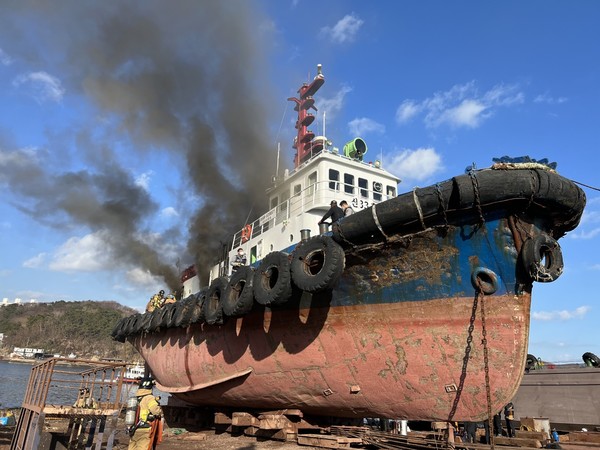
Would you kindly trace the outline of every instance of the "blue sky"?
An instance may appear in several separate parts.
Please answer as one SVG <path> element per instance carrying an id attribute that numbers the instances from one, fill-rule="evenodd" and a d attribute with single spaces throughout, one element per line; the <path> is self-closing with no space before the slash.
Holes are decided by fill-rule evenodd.
<path id="1" fill-rule="evenodd" d="M 449 179 L 473 163 L 479 168 L 490 166 L 494 157 L 526 155 L 556 161 L 561 175 L 597 188 L 600 139 L 600 4 L 593 1 L 420 2 L 296 1 L 198 1 L 92 2 L 64 1 L 54 4 L 25 0 L 5 3 L 0 25 L 0 297 L 43 300 L 112 300 L 141 309 L 151 294 L 166 284 L 156 273 L 172 278 L 205 248 L 204 262 L 219 248 L 213 233 L 239 229 L 260 202 L 255 199 L 274 172 L 277 143 L 281 143 L 283 165 L 292 165 L 293 110 L 286 98 L 294 95 L 301 82 L 312 79 L 320 62 L 327 81 L 316 97 L 320 113 L 326 111 L 326 134 L 338 146 L 359 135 L 366 140 L 372 160 L 382 156 L 384 166 L 402 179 L 399 192 Z M 529 352 L 551 361 L 578 361 L 586 350 L 600 354 L 599 310 L 593 282 L 600 274 L 600 192 L 585 187 L 588 203 L 580 226 L 561 240 L 565 272 L 555 283 L 535 284 Z M 321 132 L 324 123 L 321 116 L 312 128 Z M 206 223 L 194 214 L 203 210 Z"/>

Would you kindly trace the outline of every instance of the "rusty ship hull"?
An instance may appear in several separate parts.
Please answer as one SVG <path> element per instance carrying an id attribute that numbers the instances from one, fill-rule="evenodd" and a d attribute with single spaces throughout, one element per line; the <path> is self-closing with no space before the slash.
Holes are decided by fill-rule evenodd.
<path id="1" fill-rule="evenodd" d="M 400 196 L 342 220 L 331 236 L 345 248 L 345 266 L 340 279 L 332 289 L 312 294 L 295 289 L 292 299 L 284 305 L 266 307 L 256 304 L 245 316 L 225 318 L 222 324 L 194 323 L 187 327 L 160 326 L 152 332 L 130 330 L 126 337 L 145 359 L 160 388 L 191 404 L 228 407 L 276 409 L 297 407 L 305 413 L 343 417 L 386 417 L 419 420 L 481 420 L 487 416 L 488 397 L 491 410 L 499 410 L 514 397 L 520 385 L 527 353 L 533 281 L 550 281 L 562 272 L 562 257 L 556 240 L 578 224 L 585 201 L 584 193 L 569 180 L 547 170 L 504 170 L 500 168 L 479 173 L 475 184 L 472 175 L 463 175 L 437 185 Z M 528 242 L 542 238 L 555 244 L 536 249 L 538 273 L 533 273 L 524 253 Z"/>

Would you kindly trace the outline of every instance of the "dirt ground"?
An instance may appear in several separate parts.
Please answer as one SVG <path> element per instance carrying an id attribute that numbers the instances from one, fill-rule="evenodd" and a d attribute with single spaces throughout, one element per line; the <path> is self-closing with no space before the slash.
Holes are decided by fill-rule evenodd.
<path id="1" fill-rule="evenodd" d="M 257 438 L 245 436 L 232 436 L 228 433 L 217 433 L 211 429 L 206 431 L 190 433 L 185 432 L 179 435 L 174 435 L 164 434 L 162 443 L 158 447 L 159 450 L 299 450 L 304 449 L 306 450 L 317 449 L 317 447 L 307 446 L 300 446 L 293 442 L 285 442 L 270 440 L 258 440 Z M 123 432 L 119 431 L 116 436 L 117 442 L 112 448 L 116 450 L 125 450 L 128 446 L 128 436 Z M 0 433 L 0 450 L 9 450 L 11 434 L 7 433 Z"/>

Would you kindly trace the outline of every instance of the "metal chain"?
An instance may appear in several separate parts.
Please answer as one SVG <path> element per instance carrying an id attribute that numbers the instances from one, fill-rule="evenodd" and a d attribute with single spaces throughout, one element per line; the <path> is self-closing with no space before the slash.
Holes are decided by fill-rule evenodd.
<path id="1" fill-rule="evenodd" d="M 494 438 L 496 430 L 493 429 L 491 405 L 491 390 L 489 374 L 489 362 L 487 342 L 486 317 L 485 312 L 484 295 L 481 289 L 480 282 L 478 282 L 478 295 L 481 300 L 482 335 L 482 340 L 484 360 L 484 365 L 485 379 L 487 403 L 488 417 L 488 424 L 491 448 L 495 449 L 495 438 Z"/>
<path id="2" fill-rule="evenodd" d="M 472 168 L 468 172 L 471 179 L 473 186 L 475 205 L 478 211 L 481 224 L 485 224 L 485 220 L 483 216 L 483 212 L 481 206 L 481 202 L 479 192 L 479 187 L 475 172 Z"/>
<path id="3" fill-rule="evenodd" d="M 472 348 L 473 334 L 478 305 L 479 293 L 476 293 L 474 298 L 468 330 L 467 340 L 467 344 L 465 348 L 465 353 L 463 359 L 463 363 L 459 383 L 456 391 L 456 395 L 447 421 L 450 422 L 452 421 L 460 400 L 467 374 L 467 367 L 470 359 L 470 355 Z"/>

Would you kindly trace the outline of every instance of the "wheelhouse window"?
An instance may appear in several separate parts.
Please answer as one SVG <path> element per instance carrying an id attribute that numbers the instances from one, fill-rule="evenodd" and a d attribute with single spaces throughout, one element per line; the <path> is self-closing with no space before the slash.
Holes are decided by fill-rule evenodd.
<path id="1" fill-rule="evenodd" d="M 381 201 L 382 197 L 383 187 L 382 183 L 378 182 L 379 181 L 374 181 L 372 184 L 373 196 L 373 200 L 376 201 Z"/>
<path id="2" fill-rule="evenodd" d="M 271 209 L 275 208 L 278 204 L 278 196 L 271 198 L 270 205 L 270 209 Z"/>
<path id="3" fill-rule="evenodd" d="M 339 170 L 329 169 L 329 189 L 338 191 L 339 189 L 340 174 Z"/>
<path id="4" fill-rule="evenodd" d="M 308 196 L 312 196 L 315 192 L 315 186 L 317 182 L 317 173 L 316 171 L 308 175 L 308 180 L 307 187 L 308 185 L 307 194 Z"/>
<path id="5" fill-rule="evenodd" d="M 358 178 L 358 185 L 360 193 L 360 196 L 364 198 L 368 198 L 368 182 L 366 179 L 362 178 Z"/>
<path id="6" fill-rule="evenodd" d="M 297 184 L 293 186 L 293 196 L 299 196 L 301 193 L 301 184 Z"/>
<path id="7" fill-rule="evenodd" d="M 396 196 L 396 188 L 393 186 L 388 186 L 390 185 L 386 186 L 386 194 L 388 198 L 392 198 Z"/>
<path id="8" fill-rule="evenodd" d="M 350 174 L 344 174 L 344 192 L 347 194 L 354 195 L 355 191 L 354 182 L 354 176 Z"/>

